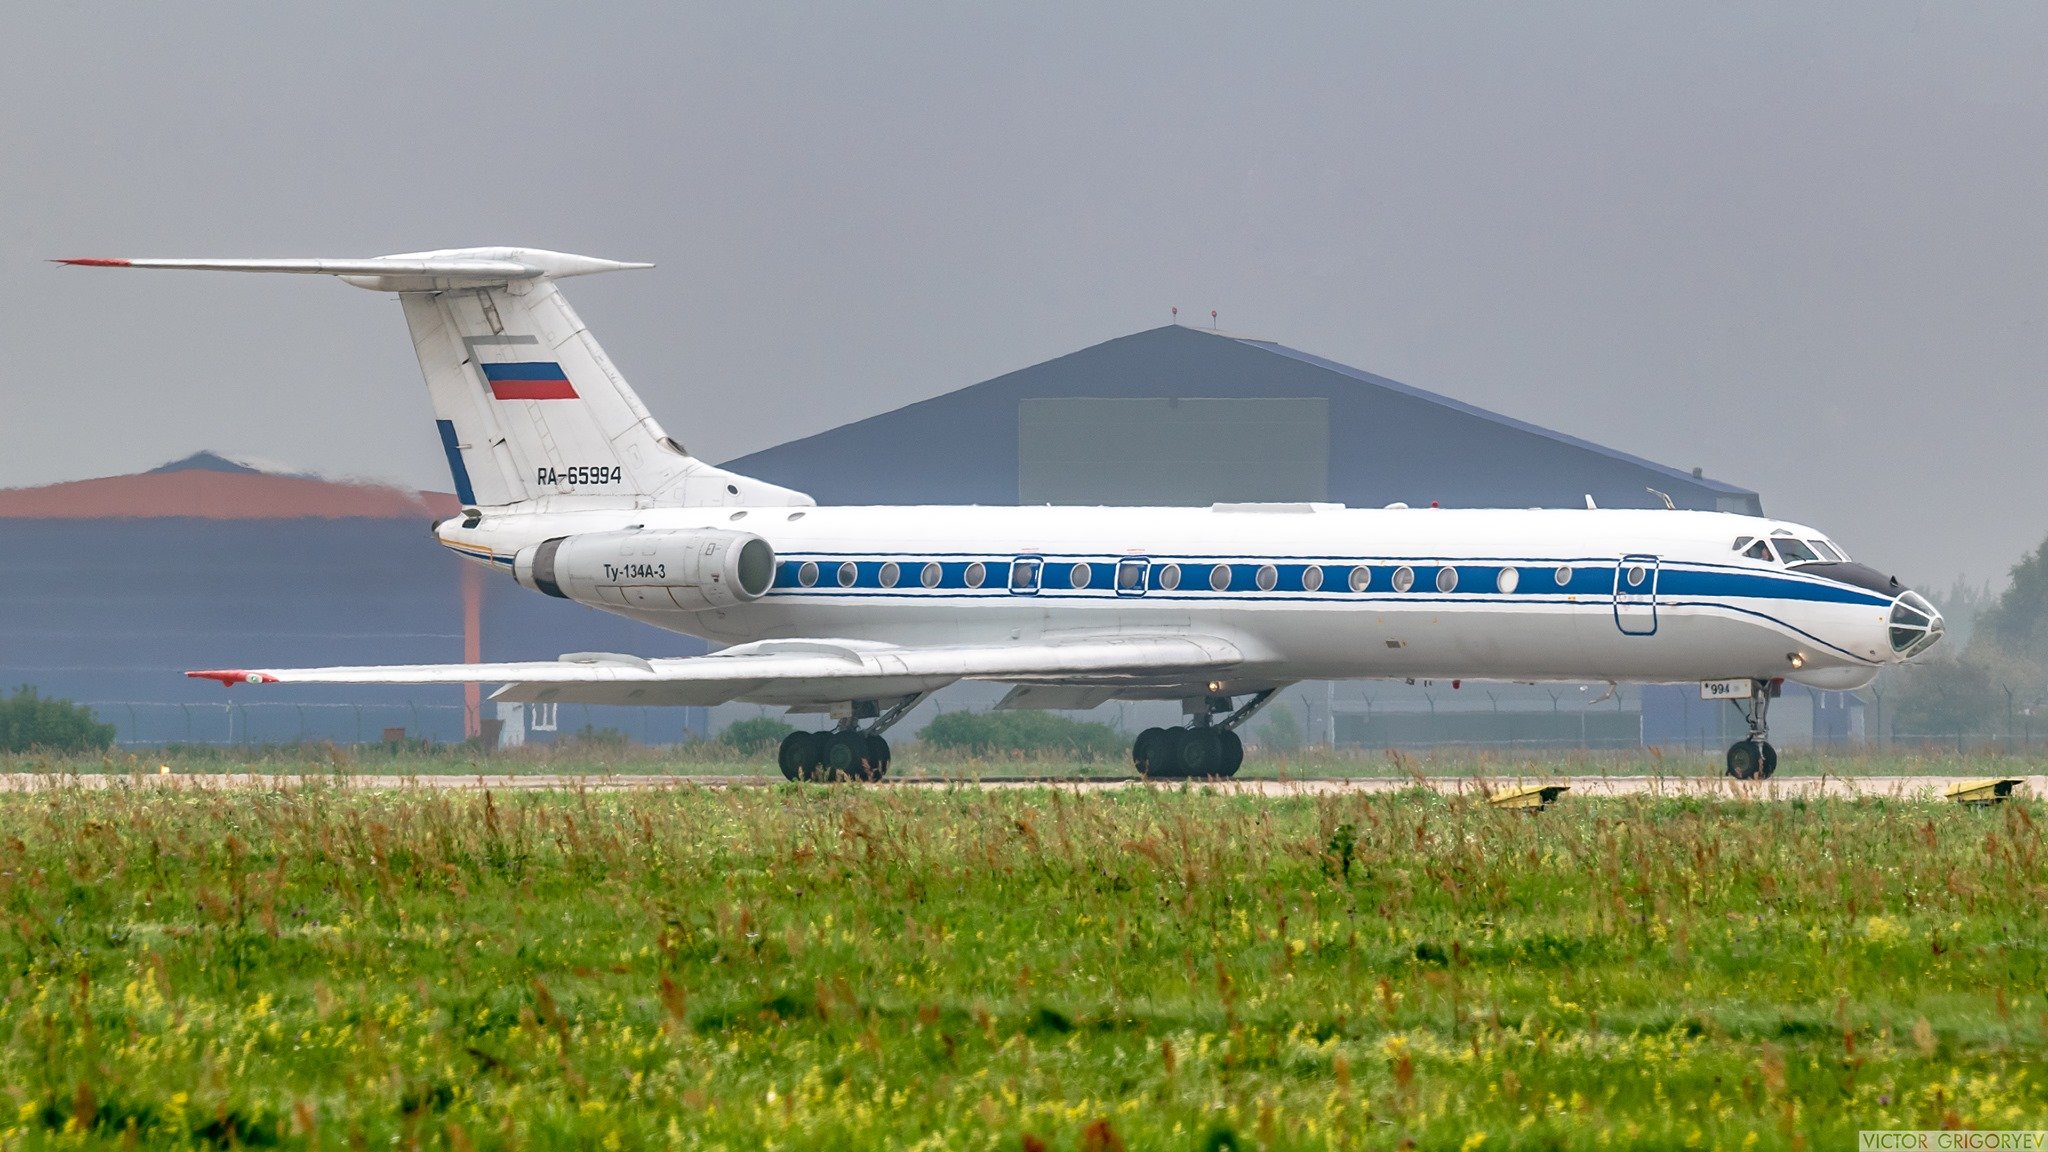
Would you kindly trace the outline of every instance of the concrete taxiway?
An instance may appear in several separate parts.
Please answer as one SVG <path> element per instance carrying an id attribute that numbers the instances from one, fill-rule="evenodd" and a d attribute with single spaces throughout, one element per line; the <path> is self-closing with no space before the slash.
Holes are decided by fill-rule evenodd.
<path id="1" fill-rule="evenodd" d="M 1472 776 L 1245 778 L 1221 781 L 1145 781 L 1133 776 L 1088 778 L 1035 775 L 994 774 L 980 777 L 906 775 L 875 785 L 833 785 L 838 787 L 1015 788 L 1054 787 L 1080 792 L 1139 787 L 1212 789 L 1226 794 L 1277 797 L 1362 793 L 1391 793 L 1420 788 L 1440 794 L 1483 798 L 1507 788 L 1561 784 L 1575 797 L 1647 796 L 1765 802 L 1820 798 L 1847 799 L 1939 800 L 1960 783 L 1982 777 L 1910 775 L 1890 776 L 1786 776 L 1763 782 L 1739 782 L 1723 776 L 1625 775 L 1485 778 Z M 614 791 L 678 788 L 737 788 L 777 786 L 781 778 L 762 775 L 553 774 L 435 775 L 177 773 L 27 774 L 0 774 L 0 792 L 20 793 L 54 789 L 144 787 L 201 790 L 229 790 L 329 786 L 369 790 Z M 2048 774 L 2001 777 L 2021 781 L 2015 796 L 2048 797 Z"/>

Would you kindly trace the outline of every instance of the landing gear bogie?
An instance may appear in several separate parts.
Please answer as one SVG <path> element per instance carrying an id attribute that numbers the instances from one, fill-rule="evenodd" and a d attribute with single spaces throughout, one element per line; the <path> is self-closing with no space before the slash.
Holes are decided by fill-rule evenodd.
<path id="1" fill-rule="evenodd" d="M 1132 746 L 1133 767 L 1141 777 L 1154 780 L 1185 779 L 1225 779 L 1234 776 L 1244 761 L 1244 745 L 1235 728 L 1267 702 L 1274 693 L 1269 691 L 1256 694 L 1249 703 L 1229 712 L 1230 700 L 1221 697 L 1203 701 L 1202 707 L 1208 710 L 1192 725 L 1169 728 L 1148 728 L 1139 734 Z M 1200 722 L 1220 712 L 1228 712 L 1226 720 L 1216 724 Z"/>
<path id="2" fill-rule="evenodd" d="M 792 781 L 829 782 L 874 782 L 884 779 L 892 758 L 891 746 L 881 734 L 924 698 L 922 694 L 897 700 L 884 709 L 872 701 L 857 702 L 853 717 L 843 720 L 835 731 L 794 732 L 785 737 L 778 751 L 777 765 L 785 778 Z M 865 728 L 859 725 L 861 718 L 872 721 Z"/>

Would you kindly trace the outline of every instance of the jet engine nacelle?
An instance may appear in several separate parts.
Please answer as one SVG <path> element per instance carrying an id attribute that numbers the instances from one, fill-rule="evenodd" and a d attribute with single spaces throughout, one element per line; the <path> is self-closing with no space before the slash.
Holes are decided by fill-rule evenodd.
<path id="1" fill-rule="evenodd" d="M 518 551 L 512 568 L 518 584 L 545 594 L 599 607 L 694 612 L 728 607 L 760 598 L 772 584 L 777 563 L 771 545 L 754 534 L 716 529 L 693 530 L 635 530 L 589 533 L 551 539 Z"/>

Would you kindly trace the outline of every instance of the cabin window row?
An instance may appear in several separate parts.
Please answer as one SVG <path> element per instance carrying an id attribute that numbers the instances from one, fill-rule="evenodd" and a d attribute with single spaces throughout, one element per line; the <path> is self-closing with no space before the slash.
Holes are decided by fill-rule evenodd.
<path id="1" fill-rule="evenodd" d="M 1399 593 L 1432 588 L 1439 593 L 1482 590 L 1490 583 L 1494 592 L 1511 595 L 1521 587 L 1521 573 L 1515 566 L 1396 566 L 1377 574 L 1370 565 L 1345 566 L 1250 564 L 1187 564 L 1136 559 L 1063 563 L 1035 558 L 1018 558 L 1007 564 L 1007 589 L 1023 595 L 1043 589 L 1064 590 L 1114 589 L 1118 595 L 1141 595 L 1149 591 L 1273 592 L 1370 591 L 1383 587 Z M 784 563 L 780 586 L 896 589 L 902 587 L 981 589 L 990 583 L 991 565 L 982 561 L 909 563 L 844 560 L 836 564 L 808 561 Z M 1566 564 L 1550 573 L 1559 591 L 1571 588 L 1575 570 Z M 1633 570 L 1631 584 L 1639 584 L 1642 578 Z M 999 562 L 993 566 L 999 574 L 1006 566 Z"/>

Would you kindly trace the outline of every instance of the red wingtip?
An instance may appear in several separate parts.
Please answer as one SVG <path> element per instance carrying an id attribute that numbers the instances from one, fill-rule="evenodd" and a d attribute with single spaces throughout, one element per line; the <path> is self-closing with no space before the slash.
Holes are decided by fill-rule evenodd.
<path id="1" fill-rule="evenodd" d="M 122 267 L 131 266 L 131 261 L 127 259 L 107 258 L 70 258 L 53 260 L 56 263 L 73 266 L 104 267 Z"/>
<path id="2" fill-rule="evenodd" d="M 258 673 L 233 670 L 197 670 L 184 673 L 189 678 L 206 679 L 218 682 L 225 687 L 241 683 L 262 683 L 266 678 Z"/>

